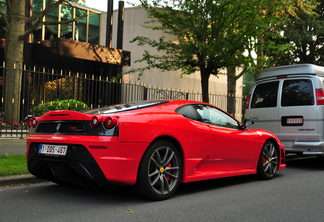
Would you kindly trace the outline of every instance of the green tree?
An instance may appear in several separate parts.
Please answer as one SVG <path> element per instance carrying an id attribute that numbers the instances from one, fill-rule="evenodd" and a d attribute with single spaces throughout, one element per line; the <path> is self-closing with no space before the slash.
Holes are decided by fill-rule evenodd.
<path id="1" fill-rule="evenodd" d="M 87 15 L 74 19 L 65 20 L 61 22 L 44 22 L 44 16 L 63 3 L 70 4 L 65 0 L 60 0 L 56 1 L 52 0 L 48 0 L 44 10 L 39 7 L 40 13 L 30 16 L 26 16 L 26 0 L 6 0 L 7 14 L 0 12 L 7 26 L 4 28 L 8 35 L 8 40 L 6 43 L 6 67 L 8 67 L 4 84 L 6 90 L 5 97 L 4 96 L 6 102 L 4 107 L 5 117 L 5 121 L 19 121 L 20 106 L 21 84 L 22 73 L 12 70 L 16 67 L 22 66 L 24 59 L 23 50 L 24 52 L 24 45 L 29 35 L 38 27 L 43 25 L 64 24 L 75 21 Z M 10 119 L 8 114 L 12 114 L 13 119 Z M 79 2 L 79 0 L 69 0 L 72 2 Z M 85 3 L 85 0 L 81 1 Z M 31 24 L 28 26 L 25 24 Z"/>
<path id="2" fill-rule="evenodd" d="M 247 71 L 256 79 L 263 69 L 271 67 L 276 65 L 281 64 L 285 61 L 289 60 L 289 56 L 292 48 L 292 44 L 290 40 L 281 34 L 284 28 L 294 24 L 294 19 L 299 18 L 299 16 L 303 14 L 314 15 L 313 11 L 317 4 L 315 0 L 303 1 L 305 0 L 289 0 L 285 4 L 281 5 L 274 14 L 273 11 L 265 10 L 260 16 L 264 18 L 268 17 L 267 21 L 270 21 L 263 31 L 256 36 L 252 36 L 250 40 L 246 42 L 246 47 L 248 54 L 247 58 L 241 63 L 238 60 L 238 65 L 242 65 L 243 70 L 240 74 L 236 75 L 234 67 L 228 67 L 228 95 L 235 95 L 236 84 L 236 80 Z M 235 113 L 235 97 L 229 97 L 227 104 L 227 111 L 231 113 Z"/>
<path id="3" fill-rule="evenodd" d="M 245 48 L 245 55 L 233 57 L 234 61 L 236 58 L 236 65 L 234 66 L 227 67 L 227 92 L 228 96 L 227 103 L 227 111 L 230 113 L 235 113 L 236 99 L 236 82 L 247 70 L 251 73 L 253 73 L 255 80 L 262 70 L 267 67 L 273 66 L 276 60 L 280 54 L 290 49 L 291 48 L 291 44 L 285 40 L 281 33 L 281 27 L 289 21 L 286 15 L 285 11 L 292 11 L 294 4 L 292 1 L 282 1 L 282 4 L 268 5 L 263 8 L 261 13 L 257 14 L 255 20 L 263 22 L 263 25 L 255 24 L 251 23 L 255 29 L 263 29 L 258 32 L 251 33 L 248 40 L 243 43 Z M 237 71 L 235 67 L 241 67 L 242 71 L 238 74 L 235 73 Z M 278 10 L 271 10 L 271 7 L 276 7 Z"/>
<path id="4" fill-rule="evenodd" d="M 189 74 L 199 71 L 201 78 L 202 97 L 204 102 L 209 102 L 208 93 L 209 92 L 208 85 L 210 75 L 218 75 L 219 68 L 233 67 L 246 62 L 240 61 L 248 58 L 243 56 L 247 46 L 246 43 L 253 37 L 258 36 L 269 28 L 269 24 L 274 24 L 278 17 L 274 16 L 286 3 L 282 1 L 262 0 L 264 1 L 254 0 L 245 1 L 237 0 L 199 0 L 195 1 L 183 0 L 164 1 L 160 0 L 140 0 L 139 6 L 145 8 L 153 22 L 157 22 L 161 25 L 156 25 L 149 23 L 143 26 L 156 30 L 161 30 L 167 35 L 171 35 L 176 37 L 177 41 L 166 40 L 165 36 L 158 39 L 151 39 L 147 37 L 139 36 L 132 40 L 139 45 L 148 45 L 157 49 L 158 52 L 163 51 L 163 54 L 153 55 L 146 51 L 141 59 L 134 62 L 147 62 L 145 67 L 130 70 L 127 73 L 139 72 L 141 76 L 143 71 L 155 68 L 167 71 L 182 69 L 182 75 Z M 264 16 L 265 10 L 272 16 Z"/>
<path id="5" fill-rule="evenodd" d="M 276 16 L 284 19 L 279 23 L 272 23 L 269 29 L 256 38 L 254 39 L 257 41 L 250 41 L 251 45 L 249 48 L 249 55 L 252 61 L 254 57 L 256 62 L 251 62 L 249 66 L 250 71 L 253 73 L 255 81 L 263 69 L 275 66 L 276 65 L 281 65 L 283 61 L 290 60 L 289 56 L 292 49 L 293 43 L 285 34 L 283 39 L 281 36 L 283 32 L 287 27 L 294 26 L 295 20 L 300 20 L 302 15 L 315 15 L 314 10 L 318 4 L 316 0 L 287 0 L 287 4 L 274 16 Z M 253 56 L 252 57 L 252 52 L 256 52 L 256 56 Z M 296 30 L 296 35 L 300 35 L 299 31 Z M 264 15 L 268 16 L 269 12 Z M 278 33 L 282 33 L 279 36 Z"/>
<path id="6" fill-rule="evenodd" d="M 324 1 L 322 0 L 317 3 L 316 7 L 313 12 L 299 9 L 295 15 L 289 15 L 291 22 L 286 25 L 283 29 L 286 41 L 292 42 L 294 47 L 290 50 L 281 55 L 277 65 L 285 65 L 297 63 L 310 63 L 324 66 Z"/>

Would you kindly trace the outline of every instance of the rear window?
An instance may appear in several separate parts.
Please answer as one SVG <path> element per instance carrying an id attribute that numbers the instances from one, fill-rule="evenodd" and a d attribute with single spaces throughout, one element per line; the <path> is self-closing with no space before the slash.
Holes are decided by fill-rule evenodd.
<path id="1" fill-rule="evenodd" d="M 281 106 L 299 106 L 314 105 L 314 92 L 313 88 L 312 81 L 308 79 L 299 79 L 297 80 L 285 80 L 283 84 L 282 97 Z"/>
<path id="2" fill-rule="evenodd" d="M 199 118 L 195 111 L 192 107 L 193 106 L 187 105 L 182 107 L 181 107 L 176 110 L 176 112 L 182 114 L 183 116 L 193 120 L 199 120 Z"/>
<path id="3" fill-rule="evenodd" d="M 275 82 L 262 83 L 257 85 L 253 93 L 251 104 L 251 108 L 257 108 L 272 107 L 276 107 L 277 105 L 277 101 L 278 89 L 279 81 L 273 81 Z"/>
<path id="4" fill-rule="evenodd" d="M 122 104 L 113 105 L 109 106 L 102 107 L 84 111 L 83 112 L 87 114 L 103 114 L 121 112 L 133 110 L 150 107 L 162 104 L 168 103 L 169 101 L 150 100 L 148 101 L 139 101 Z"/>

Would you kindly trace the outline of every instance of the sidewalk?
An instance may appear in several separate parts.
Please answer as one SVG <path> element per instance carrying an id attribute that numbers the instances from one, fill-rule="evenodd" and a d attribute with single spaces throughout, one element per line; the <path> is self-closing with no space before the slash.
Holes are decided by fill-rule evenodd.
<path id="1" fill-rule="evenodd" d="M 4 139 L 0 138 L 0 155 L 4 155 L 6 154 L 11 155 L 16 154 L 25 155 L 26 153 L 26 139 Z M 30 174 L 25 174 L 21 175 L 16 175 L 1 177 L 0 175 L 0 187 L 8 186 L 12 186 L 24 184 L 33 184 L 37 183 L 46 182 L 45 180 L 41 180 Z"/>
<path id="2" fill-rule="evenodd" d="M 26 139 L 15 139 L 17 138 L 9 139 L 5 138 L 7 139 L 0 138 L 0 155 L 8 154 L 11 155 L 16 154 L 25 155 L 26 153 Z"/>

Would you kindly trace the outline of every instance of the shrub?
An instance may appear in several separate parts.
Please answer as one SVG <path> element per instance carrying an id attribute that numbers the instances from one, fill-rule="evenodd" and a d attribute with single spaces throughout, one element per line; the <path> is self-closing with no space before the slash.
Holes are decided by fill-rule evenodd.
<path id="1" fill-rule="evenodd" d="M 80 111 L 89 109 L 89 107 L 84 103 L 83 102 L 72 99 L 66 100 L 58 100 L 58 99 L 55 101 L 48 102 L 44 104 L 40 104 L 34 108 L 34 116 L 40 116 L 47 112 L 55 110 L 69 110 Z"/>

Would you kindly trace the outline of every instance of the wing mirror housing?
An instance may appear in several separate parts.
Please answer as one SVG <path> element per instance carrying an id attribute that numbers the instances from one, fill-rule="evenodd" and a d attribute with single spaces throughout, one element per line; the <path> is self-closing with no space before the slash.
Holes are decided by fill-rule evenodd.
<path id="1" fill-rule="evenodd" d="M 241 127 L 244 129 L 245 129 L 254 124 L 254 122 L 253 121 L 249 119 L 245 119 L 244 122 L 243 126 Z"/>

